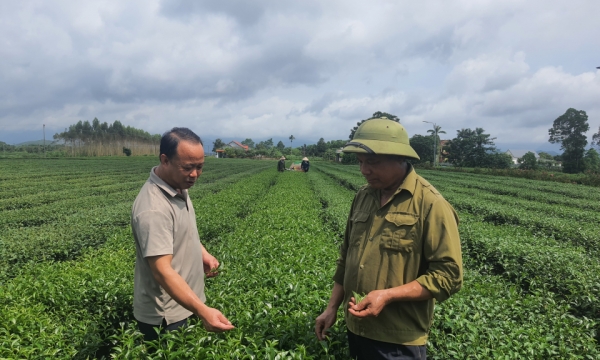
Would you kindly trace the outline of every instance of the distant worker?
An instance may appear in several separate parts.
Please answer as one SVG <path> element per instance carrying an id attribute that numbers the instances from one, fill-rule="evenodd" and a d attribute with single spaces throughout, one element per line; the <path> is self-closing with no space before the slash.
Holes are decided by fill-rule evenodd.
<path id="1" fill-rule="evenodd" d="M 310 167 L 309 160 L 307 157 L 304 157 L 302 160 L 301 164 L 301 168 L 304 172 L 308 172 Z"/>
<path id="2" fill-rule="evenodd" d="M 160 329 L 160 333 L 186 326 L 190 316 L 195 315 L 201 319 L 207 331 L 220 332 L 235 328 L 220 311 L 205 305 L 204 276 L 216 276 L 219 261 L 207 251 L 200 242 L 194 209 L 187 190 L 192 187 L 202 172 L 204 161 L 204 151 L 201 139 L 193 132 L 186 128 L 173 128 L 162 136 L 160 144 L 160 164 L 152 169 L 149 177 L 139 193 L 133 205 L 131 219 L 131 224 L 136 247 L 136 256 L 134 286 L 134 315 L 145 340 L 150 341 L 159 337 L 154 329 Z"/>
<path id="3" fill-rule="evenodd" d="M 342 148 L 345 153 L 356 153 L 362 174 L 369 183 L 358 190 L 352 204 L 335 272 L 333 289 L 327 308 L 316 320 L 315 331 L 319 340 L 324 340 L 327 330 L 335 323 L 338 306 L 343 305 L 351 359 L 426 359 L 426 345 L 434 314 L 434 305 L 447 299 L 461 288 L 463 280 L 462 257 L 458 229 L 458 217 L 454 209 L 430 183 L 417 174 L 407 158 L 420 159 L 409 143 L 409 136 L 402 125 L 386 118 L 366 120 L 357 130 L 353 139 Z M 354 292 L 365 297 L 357 302 Z"/>
<path id="4" fill-rule="evenodd" d="M 283 172 L 285 171 L 285 157 L 283 156 L 282 155 L 278 162 L 278 166 L 277 164 L 278 171 Z"/>

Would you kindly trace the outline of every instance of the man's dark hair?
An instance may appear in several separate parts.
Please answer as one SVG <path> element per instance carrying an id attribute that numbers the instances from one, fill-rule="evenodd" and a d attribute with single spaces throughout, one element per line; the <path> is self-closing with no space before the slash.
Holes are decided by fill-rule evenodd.
<path id="1" fill-rule="evenodd" d="M 197 135 L 191 130 L 187 128 L 181 127 L 175 127 L 170 130 L 164 133 L 161 138 L 160 147 L 160 154 L 165 154 L 168 159 L 172 159 L 177 153 L 177 148 L 180 141 L 188 141 L 193 143 L 203 145 L 201 138 Z"/>

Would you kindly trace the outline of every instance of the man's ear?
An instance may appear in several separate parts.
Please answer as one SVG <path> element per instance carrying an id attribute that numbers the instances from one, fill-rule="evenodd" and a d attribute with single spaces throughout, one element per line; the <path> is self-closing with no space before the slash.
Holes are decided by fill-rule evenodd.
<path id="1" fill-rule="evenodd" d="M 160 162 L 162 165 L 166 165 L 168 164 L 169 160 L 166 154 L 161 154 L 160 157 Z"/>

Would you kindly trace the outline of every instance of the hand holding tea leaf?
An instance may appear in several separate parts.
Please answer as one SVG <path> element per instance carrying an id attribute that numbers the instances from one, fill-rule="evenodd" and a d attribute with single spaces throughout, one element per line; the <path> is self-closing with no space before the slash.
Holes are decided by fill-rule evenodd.
<path id="1" fill-rule="evenodd" d="M 358 304 L 368 295 L 364 294 L 359 294 L 354 291 L 353 292 L 353 297 L 355 300 L 355 304 Z"/>
<path id="2" fill-rule="evenodd" d="M 388 297 L 385 290 L 374 290 L 365 295 L 361 295 L 353 292 L 354 297 L 350 299 L 348 311 L 352 315 L 360 318 L 379 315 L 388 302 Z"/>
<path id="3" fill-rule="evenodd" d="M 215 277 L 219 274 L 217 269 L 221 266 L 219 262 L 215 257 L 211 255 L 206 252 L 207 253 L 203 253 L 203 266 L 204 272 L 207 278 Z"/>

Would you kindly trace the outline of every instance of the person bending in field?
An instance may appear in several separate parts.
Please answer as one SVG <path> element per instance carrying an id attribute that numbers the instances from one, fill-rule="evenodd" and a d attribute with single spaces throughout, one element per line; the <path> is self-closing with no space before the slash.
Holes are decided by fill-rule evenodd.
<path id="1" fill-rule="evenodd" d="M 160 164 L 152 169 L 149 177 L 139 193 L 133 205 L 131 217 L 131 225 L 136 246 L 136 256 L 134 286 L 134 316 L 138 322 L 139 328 L 147 341 L 158 338 L 157 329 L 161 332 L 173 330 L 187 325 L 188 319 L 194 315 L 199 317 L 208 331 L 221 332 L 235 328 L 220 311 L 205 305 L 204 276 L 216 276 L 219 261 L 207 251 L 200 242 L 194 209 L 187 190 L 192 187 L 202 172 L 204 161 L 204 153 L 202 141 L 195 133 L 186 128 L 173 128 L 162 136 L 160 144 Z"/>
<path id="2" fill-rule="evenodd" d="M 304 172 L 308 172 L 309 170 L 310 165 L 309 161 L 307 157 L 304 157 L 302 160 L 301 164 L 301 168 Z"/>
<path id="3" fill-rule="evenodd" d="M 352 141 L 346 144 L 342 151 L 357 154 L 361 172 L 368 183 L 358 191 L 352 204 L 335 272 L 333 289 L 327 308 L 316 320 L 315 331 L 319 340 L 325 339 L 327 330 L 334 324 L 338 307 L 343 303 L 350 354 L 353 359 L 426 359 L 426 344 L 433 317 L 435 303 L 444 301 L 460 289 L 463 281 L 462 259 L 456 212 L 434 187 L 417 174 L 407 158 L 420 159 L 409 143 L 409 136 L 401 124 L 385 118 L 367 120 L 358 128 Z"/>
<path id="4" fill-rule="evenodd" d="M 277 167 L 279 172 L 284 172 L 285 170 L 285 157 L 283 156 L 279 159 Z"/>

